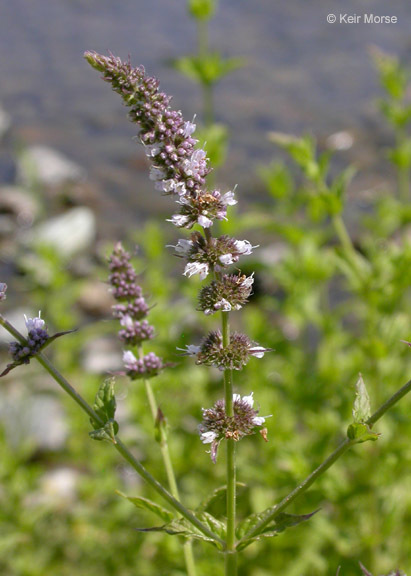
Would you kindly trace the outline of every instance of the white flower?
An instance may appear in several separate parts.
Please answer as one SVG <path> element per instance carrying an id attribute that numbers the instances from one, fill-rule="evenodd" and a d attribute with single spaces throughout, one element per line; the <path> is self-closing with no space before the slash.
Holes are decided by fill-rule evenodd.
<path id="1" fill-rule="evenodd" d="M 257 248 L 259 246 L 252 246 L 250 242 L 247 240 L 236 240 L 235 243 L 235 248 L 238 253 L 242 255 L 250 255 L 252 252 L 253 248 Z"/>
<path id="2" fill-rule="evenodd" d="M 167 247 L 171 247 L 175 249 L 176 254 L 182 257 L 187 257 L 193 245 L 193 241 L 184 239 L 179 239 L 177 243 L 177 245 L 167 245 Z"/>
<path id="3" fill-rule="evenodd" d="M 232 307 L 229 301 L 223 298 L 220 301 L 215 303 L 214 307 L 216 310 L 220 310 L 226 312 L 231 311 L 232 309 Z"/>
<path id="4" fill-rule="evenodd" d="M 254 272 L 250 275 L 252 276 L 247 277 L 241 282 L 241 286 L 246 288 L 250 288 L 253 285 L 254 281 Z"/>
<path id="5" fill-rule="evenodd" d="M 122 316 L 121 320 L 120 318 L 120 323 L 123 327 L 131 329 L 132 328 L 134 324 L 133 320 L 130 316 L 126 314 L 127 315 Z"/>
<path id="6" fill-rule="evenodd" d="M 183 165 L 183 170 L 187 176 L 196 176 L 201 168 L 201 164 L 206 160 L 206 154 L 204 150 L 200 149 L 195 150 L 189 159 L 184 160 Z"/>
<path id="7" fill-rule="evenodd" d="M 212 220 L 207 217 L 203 215 L 200 215 L 197 220 L 198 224 L 204 228 L 208 228 L 212 226 L 213 222 Z"/>
<path id="8" fill-rule="evenodd" d="M 29 318 L 25 315 L 24 314 L 25 322 L 26 326 L 29 333 L 32 329 L 33 330 L 43 329 L 45 325 L 45 321 L 41 319 L 41 313 L 39 310 L 39 314 L 38 317 L 33 318 Z"/>
<path id="9" fill-rule="evenodd" d="M 177 215 L 173 215 L 171 219 L 167 219 L 167 221 L 171 222 L 176 226 L 180 227 L 184 227 L 189 222 L 190 218 L 186 215 L 175 214 Z"/>
<path id="10" fill-rule="evenodd" d="M 184 123 L 183 134 L 185 138 L 188 138 L 189 137 L 195 132 L 196 128 L 196 124 L 194 123 L 195 117 L 194 115 L 193 119 L 193 123 L 188 121 Z"/>
<path id="11" fill-rule="evenodd" d="M 136 364 L 137 360 L 133 353 L 130 351 L 124 351 L 123 354 L 123 360 L 124 364 L 127 369 L 130 369 Z"/>
<path id="12" fill-rule="evenodd" d="M 198 354 L 200 352 L 201 348 L 201 346 L 193 345 L 187 345 L 186 348 L 178 348 L 176 349 L 182 351 L 187 355 L 194 356 Z"/>
<path id="13" fill-rule="evenodd" d="M 226 254 L 225 254 L 219 257 L 220 262 L 224 265 L 226 266 L 230 265 L 234 263 L 233 255 L 230 253 Z"/>
<path id="14" fill-rule="evenodd" d="M 265 348 L 260 346 L 255 346 L 249 350 L 250 354 L 257 358 L 263 358 L 265 352 L 270 351 Z"/>
<path id="15" fill-rule="evenodd" d="M 234 191 L 228 191 L 222 196 L 221 200 L 222 204 L 226 205 L 226 206 L 230 205 L 231 206 L 237 204 L 237 200 L 234 197 Z"/>
<path id="16" fill-rule="evenodd" d="M 207 263 L 195 262 L 191 262 L 186 265 L 183 275 L 190 277 L 195 274 L 199 274 L 201 280 L 204 280 L 208 274 L 209 269 L 209 265 Z"/>
<path id="17" fill-rule="evenodd" d="M 266 417 L 254 417 L 253 419 L 253 423 L 257 426 L 262 426 L 265 422 L 265 418 L 268 418 Z"/>
<path id="18" fill-rule="evenodd" d="M 254 401 L 253 396 L 253 392 L 251 392 L 249 396 L 244 396 L 242 400 L 251 408 L 253 407 Z"/>
<path id="19" fill-rule="evenodd" d="M 207 431 L 200 434 L 201 441 L 204 443 L 211 443 L 216 440 L 217 436 L 216 432 L 212 431 Z"/>

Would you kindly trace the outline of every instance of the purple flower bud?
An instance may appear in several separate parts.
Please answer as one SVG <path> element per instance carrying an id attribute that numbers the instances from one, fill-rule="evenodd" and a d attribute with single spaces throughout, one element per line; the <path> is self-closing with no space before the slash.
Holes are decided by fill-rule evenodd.
<path id="1" fill-rule="evenodd" d="M 239 310 L 246 302 L 251 292 L 254 279 L 252 275 L 248 277 L 240 273 L 237 275 L 224 275 L 219 279 L 204 287 L 201 291 L 199 297 L 199 308 L 207 315 L 213 314 L 218 311 L 224 311 Z"/>

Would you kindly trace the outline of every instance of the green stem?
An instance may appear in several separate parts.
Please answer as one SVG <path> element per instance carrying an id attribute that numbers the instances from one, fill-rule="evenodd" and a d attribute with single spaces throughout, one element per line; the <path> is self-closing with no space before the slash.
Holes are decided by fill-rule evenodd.
<path id="1" fill-rule="evenodd" d="M 160 443 L 160 448 L 170 491 L 172 495 L 176 500 L 180 501 L 180 497 L 177 484 L 169 449 L 167 432 L 161 422 L 159 424 Z M 188 540 L 183 543 L 183 549 L 186 567 L 188 576 L 196 576 L 196 570 L 192 542 Z M 150 382 L 148 379 L 144 379 L 145 388 L 154 424 L 156 425 L 158 414 L 158 407 L 154 393 Z M 139 346 L 138 351 L 140 358 L 143 356 L 143 351 L 141 346 Z"/>
<path id="2" fill-rule="evenodd" d="M 234 439 L 227 439 L 226 444 L 226 455 L 227 459 L 226 463 L 227 485 L 227 535 L 226 539 L 225 570 L 226 576 L 236 576 L 237 572 L 236 543 L 235 533 L 236 517 L 236 443 Z M 225 369 L 224 374 L 225 410 L 228 417 L 234 417 L 233 395 L 232 369 Z M 229 320 L 229 312 L 222 312 L 222 335 L 223 347 L 227 347 L 230 343 Z"/>
<path id="3" fill-rule="evenodd" d="M 363 270 L 361 268 L 359 264 L 359 255 L 356 250 L 353 244 L 349 234 L 342 218 L 339 214 L 332 216 L 332 221 L 335 231 L 345 253 L 347 260 L 351 265 L 361 283 L 363 282 L 364 278 Z"/>
<path id="4" fill-rule="evenodd" d="M 407 165 L 397 167 L 398 191 L 398 196 L 400 201 L 407 203 L 410 201 L 410 191 L 409 172 L 409 168 Z M 407 138 L 407 134 L 405 128 L 397 127 L 396 133 L 397 149 L 400 149 L 405 143 Z"/>
<path id="5" fill-rule="evenodd" d="M 202 533 L 224 545 L 220 537 L 213 532 L 206 526 L 189 510 L 162 486 L 131 453 L 122 442 L 117 435 L 113 444 L 116 449 L 143 479 L 158 493 L 179 513 Z M 51 363 L 43 353 L 39 352 L 33 356 L 63 389 L 97 425 L 103 426 L 104 422 L 99 417 L 92 408 L 76 391 Z M 4 317 L 0 315 L 0 324 L 22 344 L 26 344 L 26 340 L 21 333 L 12 326 Z"/>
<path id="6" fill-rule="evenodd" d="M 310 486 L 327 470 L 353 445 L 358 442 L 346 438 L 334 452 L 296 488 L 277 505 L 267 510 L 263 517 L 260 521 L 253 529 L 246 533 L 240 542 L 244 541 L 260 533 L 262 529 L 270 523 L 296 499 L 307 491 Z M 366 423 L 370 428 L 392 407 L 411 390 L 411 379 L 377 410 L 371 416 Z"/>

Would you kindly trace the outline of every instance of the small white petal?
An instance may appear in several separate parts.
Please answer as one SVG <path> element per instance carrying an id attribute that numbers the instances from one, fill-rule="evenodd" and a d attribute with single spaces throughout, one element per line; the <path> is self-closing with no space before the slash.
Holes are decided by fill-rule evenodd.
<path id="1" fill-rule="evenodd" d="M 219 257 L 219 259 L 222 264 L 227 266 L 232 264 L 235 262 L 231 253 L 229 253 Z"/>
<path id="2" fill-rule="evenodd" d="M 203 432 L 200 437 L 203 443 L 211 443 L 217 438 L 217 434 L 215 432 L 211 431 L 206 431 L 208 432 Z"/>
<path id="3" fill-rule="evenodd" d="M 229 205 L 231 206 L 237 204 L 237 200 L 234 197 L 234 193 L 233 191 L 229 191 L 223 195 L 221 199 L 221 202 L 225 205 Z"/>
<path id="4" fill-rule="evenodd" d="M 130 351 L 124 351 L 123 354 L 123 361 L 126 365 L 135 363 L 137 360 L 133 353 Z"/>
<path id="5" fill-rule="evenodd" d="M 243 400 L 251 409 L 253 406 L 254 402 L 253 395 L 253 391 L 249 396 L 245 396 L 244 395 Z"/>
<path id="6" fill-rule="evenodd" d="M 256 426 L 260 426 L 264 424 L 265 422 L 265 417 L 254 417 L 252 421 Z"/>
<path id="7" fill-rule="evenodd" d="M 213 222 L 212 220 L 203 215 L 200 215 L 197 220 L 198 224 L 204 228 L 208 228 L 212 226 Z"/>
<path id="8" fill-rule="evenodd" d="M 234 393 L 233 396 L 233 402 L 237 402 L 241 401 L 241 397 L 240 394 L 238 394 Z"/>
<path id="9" fill-rule="evenodd" d="M 232 309 L 230 302 L 223 298 L 223 299 L 218 302 L 214 305 L 214 308 L 217 310 L 221 310 L 225 312 L 231 311 Z"/>
<path id="10" fill-rule="evenodd" d="M 123 327 L 128 328 L 132 328 L 134 323 L 132 318 L 128 315 L 124 315 L 120 320 L 120 323 Z"/>
<path id="11" fill-rule="evenodd" d="M 262 358 L 267 350 L 263 347 L 259 346 L 255 346 L 249 350 L 250 354 L 257 358 Z"/>
<path id="12" fill-rule="evenodd" d="M 209 268 L 208 264 L 206 263 L 195 262 L 191 262 L 186 265 L 183 275 L 190 277 L 193 275 L 198 274 L 202 280 L 205 279 L 208 274 Z"/>
<path id="13" fill-rule="evenodd" d="M 32 331 L 30 330 L 43 329 L 45 325 L 45 321 L 41 319 L 41 313 L 39 310 L 39 314 L 38 317 L 33 318 L 29 318 L 25 315 L 24 314 L 25 322 L 28 332 Z"/>
<path id="14" fill-rule="evenodd" d="M 177 214 L 178 215 L 173 215 L 172 218 L 167 220 L 167 221 L 171 222 L 176 226 L 180 227 L 184 227 L 189 221 L 189 217 L 185 215 L 181 215 Z"/>
<path id="15" fill-rule="evenodd" d="M 178 348 L 176 349 L 184 352 L 188 355 L 192 356 L 196 355 L 200 352 L 201 348 L 201 346 L 191 345 L 187 345 L 186 348 Z"/>

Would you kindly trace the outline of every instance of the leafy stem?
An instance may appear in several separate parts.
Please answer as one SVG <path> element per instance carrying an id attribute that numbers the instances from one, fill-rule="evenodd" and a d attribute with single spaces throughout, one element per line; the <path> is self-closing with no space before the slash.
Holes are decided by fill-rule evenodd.
<path id="1" fill-rule="evenodd" d="M 354 439 L 346 438 L 333 453 L 300 484 L 278 504 L 269 509 L 261 515 L 261 520 L 248 532 L 243 537 L 238 543 L 238 547 L 245 541 L 260 533 L 263 529 L 286 509 L 296 499 L 307 491 L 309 487 L 345 453 L 350 448 L 357 443 Z M 411 379 L 366 420 L 365 424 L 370 428 L 392 407 L 411 390 Z"/>
<path id="2" fill-rule="evenodd" d="M 189 510 L 166 489 L 161 483 L 157 481 L 133 455 L 123 443 L 119 437 L 116 435 L 112 444 L 115 448 L 140 476 L 179 513 L 202 533 L 217 542 L 224 546 L 223 540 L 205 525 Z M 105 425 L 102 420 L 95 412 L 92 408 L 53 365 L 43 353 L 39 352 L 33 356 L 60 386 L 81 408 L 94 422 L 100 426 Z M 26 344 L 26 338 L 0 314 L 0 324 L 17 340 L 21 343 Z"/>

